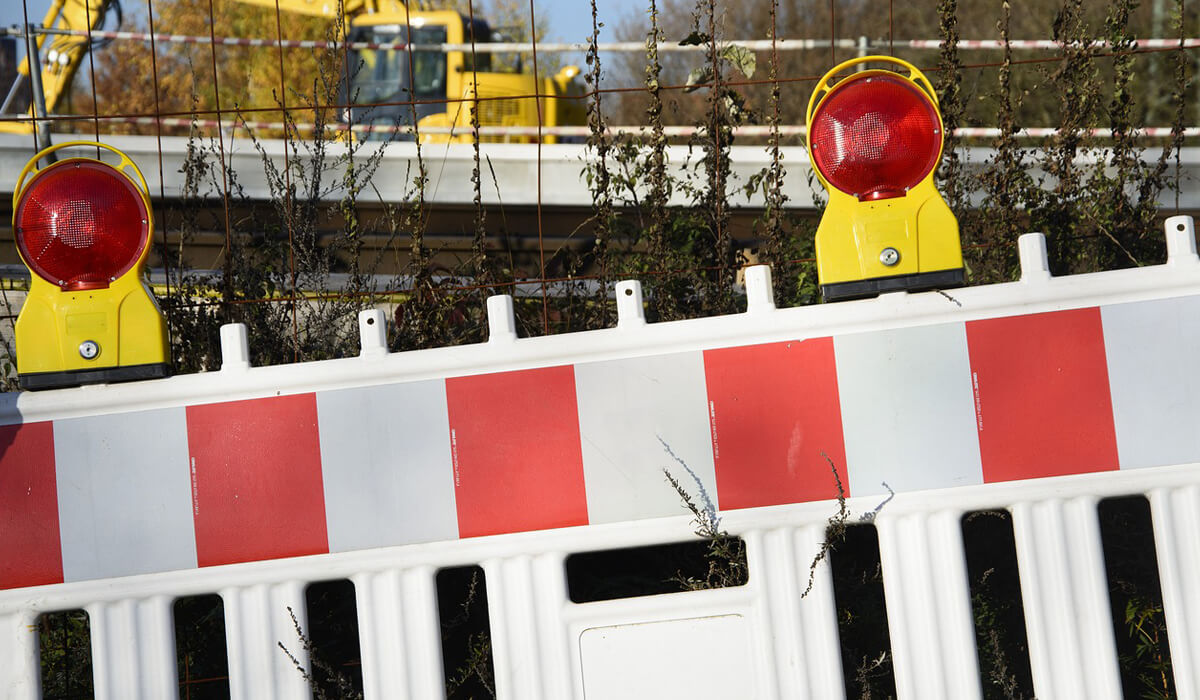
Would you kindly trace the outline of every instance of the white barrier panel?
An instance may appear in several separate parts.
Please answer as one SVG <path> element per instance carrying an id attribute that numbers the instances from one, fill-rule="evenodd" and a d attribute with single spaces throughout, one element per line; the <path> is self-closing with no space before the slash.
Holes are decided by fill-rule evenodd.
<path id="1" fill-rule="evenodd" d="M 489 300 L 491 341 L 476 346 L 387 354 L 368 311 L 359 358 L 266 368 L 249 368 L 243 332 L 227 327 L 223 371 L 156 381 L 3 397 L 0 423 L 0 698 L 38 697 L 35 617 L 42 612 L 84 607 L 90 615 L 97 698 L 167 697 L 176 685 L 170 604 L 177 597 L 218 592 L 224 603 L 232 698 L 303 698 L 310 690 L 278 643 L 306 662 L 288 608 L 304 628 L 305 583 L 348 577 L 356 591 L 366 697 L 436 699 L 443 691 L 434 577 L 444 566 L 481 565 L 486 575 L 497 696 L 503 699 L 665 697 L 844 698 L 828 562 L 815 560 L 839 494 L 837 468 L 854 513 L 867 513 L 877 526 L 897 691 L 905 699 L 981 697 L 960 519 L 970 509 L 1012 510 L 1034 685 L 1039 697 L 1121 698 L 1095 503 L 1106 495 L 1150 495 L 1179 696 L 1196 699 L 1197 600 L 1187 584 L 1200 566 L 1194 531 L 1200 475 L 1200 387 L 1192 372 L 1200 331 L 1200 259 L 1177 235 L 1168 265 L 1058 279 L 1045 276 L 1036 237 L 1022 242 L 1023 282 L 792 309 L 772 308 L 768 273 L 750 271 L 747 314 L 651 325 L 625 300 L 617 329 L 517 340 L 507 298 Z M 747 544 L 748 584 L 728 589 L 587 603 L 569 601 L 563 562 L 572 553 L 689 539 L 691 527 L 664 467 Z M 617 297 L 641 298 L 639 285 L 623 283 Z M 697 661 L 715 652 L 724 662 L 710 669 Z"/>

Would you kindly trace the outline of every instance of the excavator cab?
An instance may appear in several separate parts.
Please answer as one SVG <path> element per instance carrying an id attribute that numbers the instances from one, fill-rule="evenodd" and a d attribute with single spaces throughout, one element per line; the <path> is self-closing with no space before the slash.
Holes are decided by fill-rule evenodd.
<path id="1" fill-rule="evenodd" d="M 383 47 L 354 49 L 350 56 L 350 78 L 346 103 L 354 105 L 346 116 L 349 123 L 366 127 L 363 139 L 380 139 L 395 126 L 412 126 L 414 113 L 418 124 L 430 116 L 463 109 L 462 103 L 450 103 L 451 85 L 461 83 L 461 75 L 473 71 L 488 72 L 491 66 L 491 53 L 477 53 L 473 62 L 470 53 L 450 52 L 420 47 L 456 43 L 470 43 L 472 31 L 477 43 L 489 41 L 491 34 L 487 22 L 480 20 L 471 21 L 453 12 L 435 12 L 411 17 L 408 23 L 367 24 L 370 18 L 360 19 L 351 30 L 351 43 L 367 43 Z M 399 134 L 398 139 L 412 139 L 410 134 Z M 414 47 L 410 54 L 408 43 Z"/>
<path id="2" fill-rule="evenodd" d="M 542 126 L 583 125 L 586 119 L 578 68 L 570 65 L 539 85 L 533 76 L 508 69 L 505 61 L 489 52 L 441 51 L 442 44 L 481 45 L 497 40 L 487 21 L 472 20 L 457 12 L 440 10 L 399 13 L 382 12 L 359 15 L 353 19 L 349 41 L 372 46 L 352 49 L 345 103 L 351 106 L 341 115 L 365 141 L 389 138 L 412 140 L 411 131 L 393 135 L 395 127 L 416 127 L 423 142 L 470 141 L 472 137 L 472 108 L 477 109 L 480 126 L 521 127 Z M 531 141 L 530 135 L 493 134 L 482 136 L 484 141 Z M 533 94 L 543 95 L 540 109 Z M 556 142 L 557 136 L 545 135 L 546 142 Z"/>

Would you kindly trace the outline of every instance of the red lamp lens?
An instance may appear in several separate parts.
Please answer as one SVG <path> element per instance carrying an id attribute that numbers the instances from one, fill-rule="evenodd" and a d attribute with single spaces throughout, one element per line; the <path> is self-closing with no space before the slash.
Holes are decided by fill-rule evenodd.
<path id="1" fill-rule="evenodd" d="M 37 276 L 68 290 L 105 288 L 114 279 L 128 272 L 138 261 L 148 240 L 148 214 L 142 194 L 129 179 L 112 167 L 96 161 L 72 159 L 45 168 L 32 179 L 22 195 L 14 217 L 16 240 L 23 258 Z"/>
<path id="2" fill-rule="evenodd" d="M 814 165 L 833 187 L 864 200 L 903 196 L 908 189 L 922 181 L 936 166 L 943 138 L 939 116 L 929 97 L 911 82 L 898 76 L 875 73 L 847 79 L 833 88 L 818 106 L 812 120 L 810 141 Z"/>

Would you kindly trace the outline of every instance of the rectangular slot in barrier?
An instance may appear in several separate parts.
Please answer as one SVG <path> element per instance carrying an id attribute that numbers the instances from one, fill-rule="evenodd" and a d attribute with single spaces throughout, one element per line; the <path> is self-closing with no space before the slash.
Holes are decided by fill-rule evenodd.
<path id="1" fill-rule="evenodd" d="M 181 597 L 174 602 L 173 609 L 179 689 L 179 697 L 183 700 L 227 700 L 231 697 L 223 600 L 216 594 Z"/>
<path id="2" fill-rule="evenodd" d="M 308 615 L 308 628 L 305 632 L 309 642 L 310 671 L 315 685 L 314 692 L 317 696 L 331 700 L 356 700 L 362 697 L 363 685 L 358 620 L 354 585 L 349 579 L 311 583 L 306 590 L 306 603 Z"/>
<path id="3" fill-rule="evenodd" d="M 1034 694 L 1012 518 L 1007 510 L 969 512 L 964 514 L 961 523 L 974 622 L 981 684 L 984 700 L 1007 700 L 1011 698 L 1033 698 Z"/>
<path id="4" fill-rule="evenodd" d="M 896 693 L 877 530 L 873 525 L 853 525 L 845 528 L 844 535 L 826 534 L 835 538 L 829 556 L 832 572 L 844 680 L 847 698 L 880 698 L 895 697 Z"/>
<path id="5" fill-rule="evenodd" d="M 1142 496 L 1105 498 L 1097 505 L 1122 686 L 1126 697 L 1149 698 L 1176 698 L 1176 693 L 1158 570 L 1151 512 L 1147 499 Z"/>
<path id="6" fill-rule="evenodd" d="M 440 569 L 436 575 L 439 616 L 442 635 L 443 667 L 447 700 L 466 700 L 495 697 L 495 681 L 485 573 L 478 565 Z"/>
<path id="7" fill-rule="evenodd" d="M 86 700 L 94 697 L 90 635 L 90 621 L 87 612 L 80 609 L 41 614 L 38 619 L 42 699 L 47 700 Z"/>
<path id="8" fill-rule="evenodd" d="M 741 538 L 728 536 L 709 540 L 700 540 L 571 554 L 566 560 L 566 567 L 569 597 L 572 602 L 579 603 L 745 585 L 749 579 L 744 542 Z"/>

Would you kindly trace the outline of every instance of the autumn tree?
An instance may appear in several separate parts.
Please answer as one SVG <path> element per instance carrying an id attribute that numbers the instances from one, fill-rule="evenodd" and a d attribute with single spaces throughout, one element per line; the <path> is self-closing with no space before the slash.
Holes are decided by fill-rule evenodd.
<path id="1" fill-rule="evenodd" d="M 282 106 L 286 105 L 297 123 L 313 122 L 311 107 L 345 101 L 345 93 L 337 88 L 346 78 L 345 54 L 335 50 L 291 48 L 258 47 L 159 42 L 151 50 L 151 43 L 124 40 L 109 43 L 87 58 L 78 75 L 67 110 L 80 115 L 111 117 L 100 130 L 109 132 L 155 133 L 154 125 L 129 123 L 129 117 L 172 116 L 214 120 L 219 107 L 227 124 L 234 119 L 227 114 L 237 111 L 247 121 L 282 122 Z M 340 36 L 336 22 L 283 11 L 277 19 L 275 10 L 231 0 L 149 0 L 145 12 L 128 12 L 124 29 L 199 37 L 302 40 L 335 39 Z M 537 16 L 532 25 L 526 0 L 447 0 L 420 3 L 421 10 L 448 9 L 486 20 L 509 41 L 524 42 L 548 32 L 548 15 Z M 539 54 L 537 67 L 542 75 L 550 75 L 562 65 L 556 54 Z M 532 73 L 532 55 L 525 53 L 508 64 Z M 93 128 L 82 121 L 72 130 L 87 131 Z M 182 133 L 177 127 L 164 133 Z M 279 135 L 273 130 L 262 135 Z"/>
<path id="2" fill-rule="evenodd" d="M 219 106 L 226 124 L 232 123 L 236 111 L 249 121 L 282 122 L 281 106 L 286 105 L 296 122 L 311 122 L 313 105 L 326 105 L 337 97 L 336 85 L 341 67 L 339 52 L 320 49 L 290 48 L 256 47 L 157 42 L 152 53 L 150 42 L 117 41 L 94 54 L 94 70 L 86 64 L 77 77 L 73 103 L 75 113 L 130 116 L 197 116 L 202 119 L 214 120 Z M 276 18 L 275 11 L 229 0 L 168 0 L 152 4 L 154 32 L 201 37 L 233 37 L 275 40 L 281 33 L 284 40 L 321 40 L 337 37 L 327 20 L 285 13 Z M 117 122 L 109 125 L 108 130 L 154 133 L 153 125 L 134 126 Z M 150 31 L 149 13 L 136 15 L 125 29 Z"/>
<path id="3" fill-rule="evenodd" d="M 950 8 L 961 39 L 1000 39 L 1000 3 L 940 3 L 936 0 L 919 0 L 909 3 L 882 3 L 863 0 L 777 0 L 778 39 L 791 40 L 868 39 L 870 52 L 895 55 L 925 69 L 937 83 L 938 49 L 911 49 L 904 43 L 911 39 L 941 39 L 943 14 Z M 846 48 L 830 49 L 827 44 L 814 49 L 780 52 L 778 74 L 781 81 L 781 117 L 784 124 L 801 124 L 814 81 L 837 62 L 856 56 L 856 50 Z M 1056 50 L 1021 52 L 1011 77 L 1021 126 L 1055 126 L 1060 119 L 1059 96 L 1046 87 L 1055 68 Z M 1105 37 L 1110 3 L 1093 0 L 1064 0 L 1053 3 L 1022 3 L 1009 20 L 1008 33 L 1012 39 L 1053 39 L 1056 26 L 1071 5 L 1080 5 L 1077 15 L 1084 34 L 1097 41 Z M 997 109 L 993 98 L 1003 51 L 959 52 L 964 65 L 961 97 L 966 110 L 964 126 L 994 126 Z M 720 22 L 717 34 L 721 40 L 760 40 L 770 38 L 771 0 L 714 0 Z M 659 0 L 660 24 L 668 44 L 680 41 L 692 31 L 697 10 L 708 7 L 708 0 Z M 1135 87 L 1138 114 L 1160 125 L 1168 122 L 1169 79 L 1140 81 Z M 641 86 L 647 58 L 639 53 L 603 54 L 611 79 L 607 88 Z M 1154 8 L 1162 2 L 1138 5 L 1128 17 L 1129 32 L 1137 38 L 1174 37 L 1173 22 L 1162 22 Z M 696 54 L 662 53 L 662 86 L 681 86 L 706 57 Z M 694 123 L 703 101 L 669 90 L 664 117 L 674 124 Z M 640 124 L 644 118 L 648 98 L 638 91 L 617 96 L 614 124 Z M 620 18 L 611 18 L 620 41 L 643 41 L 650 27 L 645 12 L 632 12 Z M 1167 54 L 1145 53 L 1136 58 L 1142 75 L 1170 76 Z M 760 85 L 742 86 L 752 105 L 764 106 L 770 88 Z M 1200 10 L 1187 3 L 1181 23 L 1190 37 L 1200 21 Z M 1100 77 L 1106 81 L 1113 71 L 1112 59 L 1095 63 Z M 758 52 L 759 66 L 766 66 L 771 52 Z M 1091 115 L 1100 127 L 1103 115 L 1098 111 Z"/>

